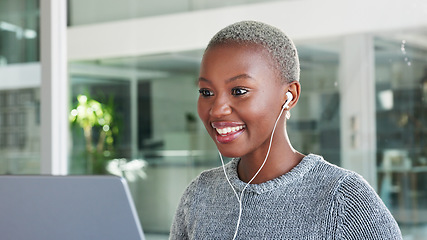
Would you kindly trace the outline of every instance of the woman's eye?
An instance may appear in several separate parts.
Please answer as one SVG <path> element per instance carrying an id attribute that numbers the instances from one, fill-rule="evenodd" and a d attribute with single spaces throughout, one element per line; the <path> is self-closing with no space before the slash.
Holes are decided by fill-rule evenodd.
<path id="1" fill-rule="evenodd" d="M 232 95 L 243 95 L 247 93 L 248 91 L 246 89 L 240 88 L 236 88 L 232 89 Z"/>
<path id="2" fill-rule="evenodd" d="M 213 96 L 213 92 L 207 89 L 200 89 L 199 92 L 201 96 L 206 97 Z"/>

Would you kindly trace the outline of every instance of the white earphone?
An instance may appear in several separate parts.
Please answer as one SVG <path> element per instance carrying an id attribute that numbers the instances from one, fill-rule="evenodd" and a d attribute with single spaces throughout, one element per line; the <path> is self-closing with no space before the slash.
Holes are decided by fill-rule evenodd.
<path id="1" fill-rule="evenodd" d="M 290 102 L 291 100 L 292 102 L 293 97 L 292 93 L 288 91 L 288 92 L 286 93 L 287 99 L 285 103 L 282 107 L 283 108 L 287 108 Z"/>

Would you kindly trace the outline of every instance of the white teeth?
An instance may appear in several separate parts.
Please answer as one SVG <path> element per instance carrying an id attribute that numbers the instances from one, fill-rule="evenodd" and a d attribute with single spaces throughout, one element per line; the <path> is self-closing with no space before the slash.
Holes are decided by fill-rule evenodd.
<path id="1" fill-rule="evenodd" d="M 216 128 L 216 131 L 221 135 L 226 135 L 232 132 L 235 132 L 240 130 L 244 128 L 244 127 L 242 124 L 241 126 L 233 127 L 220 128 Z"/>

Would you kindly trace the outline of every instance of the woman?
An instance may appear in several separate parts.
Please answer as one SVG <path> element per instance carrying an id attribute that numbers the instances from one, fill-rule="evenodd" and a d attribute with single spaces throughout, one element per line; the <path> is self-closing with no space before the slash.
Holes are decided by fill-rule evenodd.
<path id="1" fill-rule="evenodd" d="M 283 32 L 269 25 L 252 21 L 246 21 L 233 24 L 223 29 L 212 38 L 205 51 L 200 68 L 199 87 L 198 113 L 206 128 L 218 148 L 222 161 L 222 155 L 234 158 L 231 162 L 224 166 L 203 172 L 190 184 L 184 193 L 177 211 L 171 230 L 171 239 L 401 239 L 401 233 L 395 220 L 375 192 L 362 177 L 355 173 L 338 167 L 327 162 L 320 156 L 312 154 L 305 156 L 294 149 L 289 140 L 286 129 L 286 118 L 299 99 L 301 88 L 299 81 L 299 62 L 296 48 L 292 42 Z"/>

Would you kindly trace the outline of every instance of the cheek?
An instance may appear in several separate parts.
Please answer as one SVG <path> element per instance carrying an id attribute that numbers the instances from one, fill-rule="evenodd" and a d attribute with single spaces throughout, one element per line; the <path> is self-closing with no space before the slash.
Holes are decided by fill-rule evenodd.
<path id="1" fill-rule="evenodd" d="M 268 118 L 272 113 L 276 112 L 276 108 L 279 102 L 275 99 L 277 98 L 272 97 L 267 94 L 262 94 L 262 96 L 258 96 L 257 98 L 253 98 L 250 102 L 246 103 L 245 103 L 247 111 L 247 112 L 257 116 L 264 116 L 264 118 Z"/>
<path id="2" fill-rule="evenodd" d="M 239 116 L 240 120 L 244 122 L 247 126 L 248 133 L 251 135 L 261 129 L 266 123 L 266 119 L 270 118 L 269 117 L 268 112 L 258 103 L 253 103 L 255 104 L 244 104 L 247 106 L 242 106 L 242 105 L 235 109 L 236 114 Z"/>
<path id="3" fill-rule="evenodd" d="M 252 105 L 250 109 L 248 109 L 244 115 L 245 115 L 246 121 L 256 125 L 266 123 L 273 117 L 275 111 L 273 110 L 272 106 L 266 106 L 268 105 L 263 106 L 259 105 L 260 106 L 254 106 Z"/>
<path id="4" fill-rule="evenodd" d="M 245 118 L 244 121 L 252 125 L 252 130 L 261 130 L 265 126 L 269 126 L 274 123 L 280 112 L 280 102 L 279 102 L 273 98 L 263 98 L 262 100 L 260 99 L 245 103 L 245 107 L 241 108 L 246 110 L 244 111 L 240 111 L 240 115 Z M 254 127 L 255 125 L 255 129 L 253 129 Z"/>

